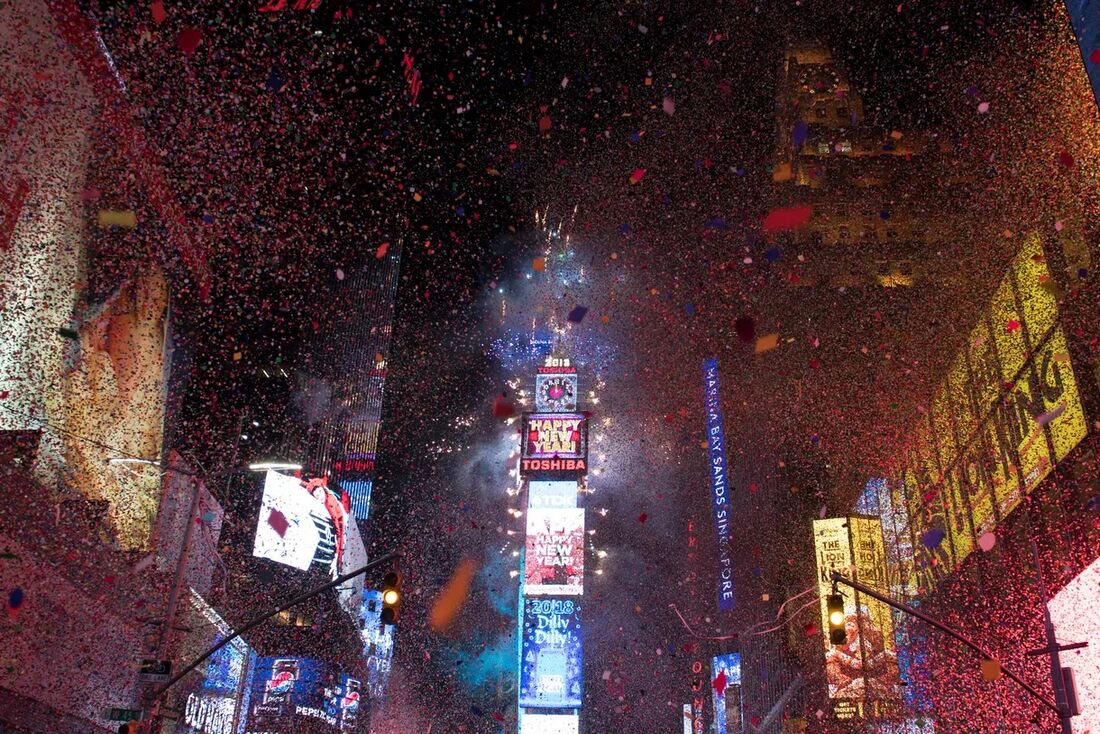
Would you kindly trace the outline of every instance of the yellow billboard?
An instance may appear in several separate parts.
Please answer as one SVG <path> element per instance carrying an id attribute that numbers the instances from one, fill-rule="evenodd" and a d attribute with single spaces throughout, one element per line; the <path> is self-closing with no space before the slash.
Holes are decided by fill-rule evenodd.
<path id="1" fill-rule="evenodd" d="M 889 582 L 882 526 L 879 518 L 841 517 L 813 521 L 813 528 L 820 597 L 821 626 L 825 648 L 826 680 L 830 699 L 853 702 L 858 712 L 867 705 L 876 710 L 883 702 L 897 698 L 899 677 L 890 607 L 846 587 L 840 587 L 844 595 L 847 641 L 836 646 L 830 642 L 826 596 L 832 592 L 831 574 L 834 570 L 885 594 L 889 593 Z"/>
<path id="2" fill-rule="evenodd" d="M 973 550 L 976 538 L 1009 514 L 1085 436 L 1088 430 L 1065 335 L 1058 321 L 1058 303 L 1049 284 L 1051 276 L 1038 234 L 1029 235 L 931 401 L 930 416 L 923 416 L 908 453 L 902 478 L 911 518 L 911 537 L 918 555 L 914 577 L 923 593 L 942 575 L 933 567 L 945 564 L 955 569 Z M 927 547 L 939 537 L 937 529 L 945 531 L 938 548 Z"/>

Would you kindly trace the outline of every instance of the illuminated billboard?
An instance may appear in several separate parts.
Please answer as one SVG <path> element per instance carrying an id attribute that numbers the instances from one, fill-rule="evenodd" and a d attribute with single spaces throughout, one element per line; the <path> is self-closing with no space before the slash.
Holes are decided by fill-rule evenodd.
<path id="1" fill-rule="evenodd" d="M 583 509 L 528 509 L 525 566 L 525 594 L 579 595 L 583 593 L 584 563 L 584 530 L 585 518 Z"/>
<path id="2" fill-rule="evenodd" d="M 717 681 L 720 675 L 724 676 L 725 685 L 720 688 L 716 682 L 712 687 L 714 711 L 715 734 L 742 734 L 741 695 L 741 664 L 740 653 L 729 653 L 712 657 L 711 681 Z"/>
<path id="3" fill-rule="evenodd" d="M 1061 654 L 1061 665 L 1073 668 L 1081 714 L 1072 718 L 1072 731 L 1076 734 L 1100 731 L 1100 647 L 1097 643 L 1100 638 L 1100 559 L 1097 559 L 1053 597 L 1049 603 L 1050 611 L 1060 644 L 1089 642 L 1089 646 Z"/>
<path id="4" fill-rule="evenodd" d="M 882 529 L 879 519 L 850 517 L 813 520 L 813 528 L 820 600 L 821 626 L 824 641 L 828 694 L 831 699 L 850 702 L 860 713 L 864 699 L 872 699 L 876 704 L 899 697 L 899 677 L 892 619 L 888 605 L 844 588 L 846 643 L 834 646 L 829 639 L 829 623 L 826 597 L 832 592 L 831 572 L 836 571 L 883 593 L 889 592 Z"/>
<path id="5" fill-rule="evenodd" d="M 575 508 L 577 504 L 578 485 L 576 480 L 552 481 L 541 481 L 533 480 L 528 483 L 528 508 L 560 509 Z"/>
<path id="6" fill-rule="evenodd" d="M 579 734 L 579 717 L 574 714 L 527 714 L 522 717 L 521 721 L 520 734 Z"/>
<path id="7" fill-rule="evenodd" d="M 533 413 L 524 415 L 522 426 L 521 459 L 521 474 L 525 476 L 536 474 L 550 476 L 578 476 L 587 474 L 587 418 L 581 413 Z"/>
<path id="8" fill-rule="evenodd" d="M 576 411 L 577 407 L 578 377 L 574 368 L 571 372 L 564 372 L 562 368 L 540 368 L 535 380 L 535 409 L 540 412 L 559 413 Z"/>
<path id="9" fill-rule="evenodd" d="M 366 671 L 366 690 L 371 700 L 380 700 L 384 695 L 391 669 L 394 645 L 394 625 L 386 625 L 381 623 L 382 599 L 382 591 L 365 589 L 360 612 L 361 634 Z"/>
<path id="10" fill-rule="evenodd" d="M 251 681 L 251 691 L 246 733 L 253 734 L 260 732 L 286 734 L 302 731 L 306 720 L 326 724 L 334 731 L 354 731 L 360 708 L 361 684 L 359 680 L 341 673 L 327 663 L 309 658 L 287 657 L 262 657 L 256 659 Z"/>
<path id="11" fill-rule="evenodd" d="M 185 699 L 173 700 L 173 704 L 183 709 L 183 722 L 190 734 L 233 734 L 238 702 L 245 683 L 245 670 L 250 648 L 240 637 L 233 639 L 210 656 L 201 669 L 203 674 L 201 684 L 190 689 Z M 231 628 L 192 588 L 189 615 L 186 622 L 190 630 L 183 643 L 185 651 L 198 650 L 223 639 L 231 633 Z"/>
<path id="12" fill-rule="evenodd" d="M 1087 434 L 1087 427 L 1064 329 L 1058 324 L 1058 304 L 1039 235 L 1029 235 L 933 397 L 931 408 L 919 423 L 907 451 L 900 457 L 898 478 L 906 493 L 912 546 L 916 552 L 910 585 L 921 593 L 927 592 L 974 550 L 976 539 L 993 528 L 997 517 L 1005 518 Z"/>
<path id="13" fill-rule="evenodd" d="M 341 501 L 318 480 L 311 480 L 307 482 L 269 470 L 266 474 L 253 552 L 255 556 L 267 559 L 304 571 L 314 568 L 320 569 L 334 577 L 338 575 L 343 559 L 346 532 L 349 515 Z"/>
<path id="14" fill-rule="evenodd" d="M 582 703 L 582 639 L 580 615 L 581 609 L 579 598 L 536 597 L 524 599 L 520 678 L 519 706 L 530 708 L 579 708 Z"/>
<path id="15" fill-rule="evenodd" d="M 718 554 L 718 605 L 721 612 L 733 611 L 735 603 L 731 541 L 730 491 L 728 475 L 729 469 L 725 451 L 724 424 L 720 403 L 720 386 L 717 360 L 712 358 L 703 361 L 704 397 L 708 459 L 708 472 L 711 501 L 717 536 Z"/>
<path id="16" fill-rule="evenodd" d="M 341 488 L 349 496 L 351 510 L 355 517 L 361 520 L 366 520 L 369 516 L 372 488 L 372 480 L 355 480 L 341 479 L 339 483 Z"/>
<path id="17" fill-rule="evenodd" d="M 1081 51 L 1081 55 L 1094 93 L 1094 102 L 1100 106 L 1100 54 L 1096 53 L 1100 46 L 1100 0 L 1066 0 L 1065 4 Z"/>

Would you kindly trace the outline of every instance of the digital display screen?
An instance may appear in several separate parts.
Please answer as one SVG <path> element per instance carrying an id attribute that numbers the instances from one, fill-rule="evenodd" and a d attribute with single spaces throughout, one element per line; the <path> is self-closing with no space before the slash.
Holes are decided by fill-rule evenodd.
<path id="1" fill-rule="evenodd" d="M 536 597 L 524 599 L 519 705 L 528 708 L 579 708 L 582 703 L 582 642 L 579 598 Z"/>
<path id="2" fill-rule="evenodd" d="M 521 474 L 525 475 L 538 474 L 574 476 L 587 474 L 587 420 L 583 414 L 532 413 L 524 415 L 522 429 Z"/>
<path id="3" fill-rule="evenodd" d="M 578 484 L 576 480 L 550 481 L 541 481 L 531 480 L 528 485 L 528 507 L 540 509 L 565 509 L 577 507 Z"/>
<path id="4" fill-rule="evenodd" d="M 358 717 L 362 684 L 359 680 L 343 674 L 325 662 L 309 658 L 281 657 L 256 658 L 246 732 L 276 732 L 289 734 L 302 729 L 302 720 L 306 719 L 327 724 L 334 731 L 353 731 Z"/>
<path id="5" fill-rule="evenodd" d="M 715 656 L 712 660 L 712 681 L 718 680 L 719 674 L 724 674 L 725 685 L 719 694 L 717 685 L 711 687 L 714 695 L 715 725 L 715 734 L 742 734 L 740 693 L 741 679 L 741 662 L 739 653 L 730 653 L 725 655 Z"/>
<path id="6" fill-rule="evenodd" d="M 308 482 L 273 471 L 267 471 L 265 480 L 253 551 L 253 555 L 306 571 L 312 568 L 323 570 L 333 577 L 339 575 L 344 552 L 345 536 L 349 515 L 340 498 L 327 488 L 315 482 Z"/>
<path id="7" fill-rule="evenodd" d="M 579 595 L 583 593 L 584 563 L 584 509 L 529 509 L 527 515 L 526 555 L 525 560 L 525 594 Z"/>

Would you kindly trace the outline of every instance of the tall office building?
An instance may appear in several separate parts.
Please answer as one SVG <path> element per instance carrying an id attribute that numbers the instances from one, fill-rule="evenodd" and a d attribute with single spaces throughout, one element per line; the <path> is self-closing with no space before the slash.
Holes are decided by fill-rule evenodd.
<path id="1" fill-rule="evenodd" d="M 338 284 L 332 296 L 340 305 L 333 320 L 323 327 L 311 368 L 313 384 L 304 387 L 321 405 L 321 418 L 313 431 L 307 468 L 316 476 L 325 476 L 349 496 L 352 510 L 359 523 L 368 520 L 386 374 L 402 245 L 398 241 L 382 258 L 373 259 L 360 269 L 345 276 Z"/>
<path id="2" fill-rule="evenodd" d="M 521 434 L 520 475 L 527 485 L 526 531 L 519 600 L 519 656 L 518 729 L 521 734 L 577 734 L 583 698 L 583 599 L 585 567 L 585 511 L 578 501 L 587 471 L 588 416 L 578 411 L 579 375 L 568 359 L 549 357 L 536 373 L 534 388 L 534 412 L 523 415 Z"/>
<path id="3" fill-rule="evenodd" d="M 867 119 L 862 98 L 853 86 L 846 70 L 821 43 L 792 43 L 783 56 L 777 104 L 777 148 L 773 180 L 778 184 L 777 205 L 813 206 L 812 216 L 804 229 L 776 235 L 781 244 L 798 245 L 807 265 L 791 281 L 793 285 L 855 288 L 911 286 L 927 275 L 928 261 L 921 262 L 920 253 L 948 236 L 940 218 L 929 217 L 926 198 L 917 186 L 928 179 L 929 167 L 936 165 L 935 148 L 921 132 L 884 128 Z M 951 178 L 943 177 L 940 184 L 951 185 Z M 918 169 L 926 175 L 913 176 Z"/>

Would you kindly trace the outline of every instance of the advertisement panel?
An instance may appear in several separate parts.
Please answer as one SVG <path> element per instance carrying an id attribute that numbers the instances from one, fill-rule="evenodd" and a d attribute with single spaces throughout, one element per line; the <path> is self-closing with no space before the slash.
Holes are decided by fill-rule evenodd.
<path id="1" fill-rule="evenodd" d="M 719 611 L 731 612 L 735 604 L 731 549 L 731 526 L 728 473 L 724 436 L 724 424 L 720 403 L 720 387 L 717 360 L 712 358 L 703 361 L 704 395 L 711 499 L 718 544 L 718 601 Z"/>
<path id="2" fill-rule="evenodd" d="M 1065 667 L 1071 667 L 1074 672 L 1081 715 L 1072 718 L 1072 731 L 1076 734 L 1100 731 L 1100 645 L 1095 641 L 1100 640 L 1100 557 L 1050 599 L 1049 605 L 1059 644 L 1069 644 L 1087 641 L 1091 643 L 1086 647 L 1061 654 L 1061 664 Z"/>
<path id="3" fill-rule="evenodd" d="M 287 657 L 261 657 L 256 659 L 252 682 L 246 734 L 265 732 L 291 733 L 301 731 L 305 720 L 327 724 L 334 731 L 353 731 L 359 713 L 361 682 L 341 673 L 325 662 L 309 658 Z"/>
<path id="4" fill-rule="evenodd" d="M 849 702 L 844 711 L 862 712 L 862 701 L 868 700 L 877 704 L 897 697 L 899 685 L 896 646 L 889 607 L 875 600 L 866 598 L 849 589 L 844 589 L 845 626 L 847 637 L 845 644 L 833 645 L 829 640 L 829 626 L 826 596 L 832 592 L 831 574 L 834 570 L 887 594 L 889 586 L 881 524 L 878 518 L 853 518 L 815 519 L 813 526 L 817 562 L 822 634 L 825 646 L 826 676 L 830 699 Z"/>
<path id="5" fill-rule="evenodd" d="M 242 638 L 232 639 L 208 658 L 198 670 L 201 676 L 188 676 L 172 689 L 166 701 L 171 708 L 182 713 L 176 728 L 182 734 L 234 734 L 240 699 L 246 686 L 246 669 L 251 650 Z M 186 659 L 194 657 L 231 634 L 230 625 L 192 588 L 189 600 L 182 613 L 181 626 L 187 629 L 180 642 L 177 659 Z"/>
<path id="6" fill-rule="evenodd" d="M 394 645 L 394 626 L 381 624 L 382 591 L 367 589 L 364 592 L 360 615 L 362 639 L 366 671 L 366 690 L 371 700 L 380 700 L 384 695 L 391 669 Z"/>
<path id="7" fill-rule="evenodd" d="M 532 413 L 524 415 L 522 426 L 521 475 L 543 474 L 549 476 L 577 476 L 587 474 L 587 418 L 581 413 Z"/>
<path id="8" fill-rule="evenodd" d="M 531 480 L 528 485 L 528 508 L 553 508 L 560 509 L 575 508 L 577 504 L 578 486 L 576 480 L 554 481 L 541 481 Z"/>
<path id="9" fill-rule="evenodd" d="M 525 594 L 579 595 L 583 593 L 584 565 L 584 527 L 585 521 L 583 509 L 529 509 L 527 515 L 526 555 L 525 560 Z"/>
<path id="10" fill-rule="evenodd" d="M 851 573 L 852 557 L 846 517 L 813 520 L 813 528 L 817 568 L 821 626 L 825 646 L 826 674 L 829 698 L 834 699 L 855 696 L 862 697 L 862 690 L 857 694 L 848 688 L 857 678 L 862 686 L 861 663 L 858 648 L 857 610 L 854 595 L 849 593 L 844 598 L 846 623 L 849 645 L 833 646 L 830 642 L 827 603 L 826 598 L 832 591 L 831 573 L 835 570 L 847 576 Z"/>
<path id="11" fill-rule="evenodd" d="M 320 569 L 334 577 L 338 575 L 343 559 L 348 512 L 343 503 L 318 480 L 311 480 L 307 482 L 269 470 L 266 475 L 253 551 L 253 555 L 306 571 L 312 567 Z"/>
<path id="12" fill-rule="evenodd" d="M 341 479 L 339 483 L 342 490 L 349 498 L 351 511 L 357 519 L 364 520 L 369 517 L 370 505 L 372 490 L 372 480 L 366 479 Z"/>
<path id="13" fill-rule="evenodd" d="M 580 615 L 580 600 L 574 597 L 542 597 L 523 599 L 523 631 L 521 655 L 519 706 L 531 708 L 579 708 L 582 703 L 582 635 Z"/>
<path id="14" fill-rule="evenodd" d="M 683 719 L 683 734 L 692 734 L 693 730 L 693 724 L 692 705 L 689 703 L 683 705 L 682 709 Z"/>
<path id="15" fill-rule="evenodd" d="M 720 694 L 718 685 L 712 686 L 714 710 L 715 734 L 742 734 L 741 693 L 741 657 L 739 652 L 712 657 L 712 681 L 717 680 L 720 674 L 724 675 L 725 685 Z"/>
<path id="16" fill-rule="evenodd" d="M 859 649 L 862 657 L 863 685 L 868 697 L 880 702 L 899 697 L 900 685 L 892 614 L 889 606 L 872 598 L 856 593 L 856 600 L 859 606 L 858 623 Z M 855 580 L 884 595 L 890 592 L 882 526 L 879 518 L 850 517 L 849 524 Z"/>
<path id="17" fill-rule="evenodd" d="M 560 370 L 564 368 L 540 368 L 535 380 L 535 410 L 541 412 L 554 413 L 571 412 L 577 409 L 578 376 L 575 369 L 568 373 Z"/>
<path id="18" fill-rule="evenodd" d="M 579 717 L 574 714 L 527 714 L 522 719 L 520 734 L 579 734 Z"/>
<path id="19" fill-rule="evenodd" d="M 1044 286 L 1051 278 L 1040 236 L 1029 234 L 946 377 L 933 397 L 931 420 L 922 420 L 913 444 L 937 448 L 938 470 L 932 483 L 903 481 L 910 505 L 911 539 L 919 541 L 931 531 L 944 530 L 945 541 L 927 553 L 918 542 L 913 547 L 926 557 L 918 570 L 922 593 L 932 589 L 943 574 L 963 561 L 974 549 L 976 539 L 1009 514 L 1087 434 L 1088 428 L 1063 327 L 1058 322 L 1058 302 L 1053 292 Z"/>

